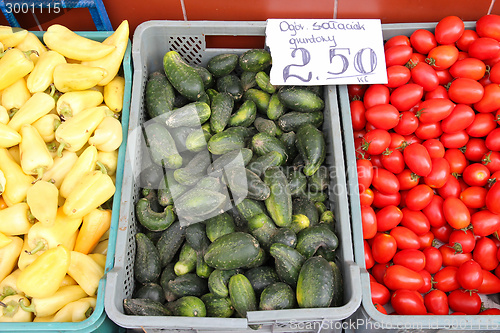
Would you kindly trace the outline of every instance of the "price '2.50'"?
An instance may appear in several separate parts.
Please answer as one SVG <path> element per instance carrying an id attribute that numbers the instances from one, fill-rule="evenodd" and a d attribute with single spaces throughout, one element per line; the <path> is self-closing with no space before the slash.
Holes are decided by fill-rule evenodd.
<path id="1" fill-rule="evenodd" d="M 359 82 L 366 82 L 366 77 L 374 72 L 377 66 L 377 54 L 370 48 L 363 48 L 359 50 L 352 56 L 350 48 L 337 48 L 333 47 L 329 49 L 329 62 L 330 66 L 326 72 L 329 76 L 326 79 L 334 79 L 350 77 L 357 77 Z M 308 64 L 312 61 L 310 52 L 304 48 L 294 48 L 291 53 L 291 57 L 299 59 L 301 63 L 291 64 L 284 67 L 283 72 L 283 78 L 285 82 L 291 77 L 295 78 L 303 82 L 310 82 L 313 78 L 313 73 L 307 69 Z M 355 71 L 354 73 L 346 73 L 352 65 Z M 315 78 L 319 81 L 319 76 Z"/>

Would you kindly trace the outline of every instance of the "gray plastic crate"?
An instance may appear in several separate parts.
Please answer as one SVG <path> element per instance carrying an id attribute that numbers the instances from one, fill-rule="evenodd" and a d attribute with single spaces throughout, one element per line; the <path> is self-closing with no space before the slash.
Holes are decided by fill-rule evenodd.
<path id="1" fill-rule="evenodd" d="M 477 316 L 434 316 L 430 315 L 420 316 L 385 315 L 379 312 L 372 304 L 371 297 L 369 275 L 365 268 L 363 239 L 361 219 L 361 210 L 359 200 L 356 160 L 347 86 L 339 86 L 338 90 L 343 134 L 348 186 L 354 245 L 354 250 L 356 261 L 361 268 L 362 294 L 362 306 L 350 319 L 352 326 L 356 331 L 383 332 L 436 332 L 446 329 L 446 332 L 479 331 L 500 331 L 500 316 Z M 397 35 L 405 35 L 410 36 L 412 32 L 418 29 L 425 29 L 433 32 L 437 23 L 410 23 L 406 24 L 382 24 L 383 36 L 385 40 Z M 475 22 L 465 22 L 466 29 L 474 29 Z"/>
<path id="2" fill-rule="evenodd" d="M 134 170 L 139 170 L 141 165 L 140 152 L 140 136 L 132 134 L 145 120 L 145 110 L 143 101 L 146 79 L 151 72 L 162 69 L 163 55 L 170 50 L 177 50 L 189 63 L 205 65 L 211 57 L 223 53 L 243 53 L 246 49 L 207 48 L 205 38 L 210 35 L 217 36 L 265 36 L 266 22 L 149 21 L 142 24 L 136 30 L 133 41 L 133 58 L 134 70 L 128 148 L 125 163 L 120 220 L 116 248 L 114 269 L 108 273 L 108 280 L 105 306 L 108 316 L 120 326 L 132 329 L 143 329 L 149 332 L 164 330 L 193 331 L 253 331 L 247 325 L 262 324 L 261 331 L 341 332 L 342 320 L 352 315 L 359 307 L 361 300 L 361 292 L 359 268 L 354 262 L 348 206 L 340 124 L 336 90 L 334 86 L 325 87 L 326 102 L 324 128 L 328 144 L 327 163 L 335 171 L 330 188 L 330 204 L 337 220 L 337 229 L 340 241 L 338 252 L 342 263 L 344 281 L 344 305 L 336 308 L 301 309 L 270 311 L 259 311 L 249 312 L 247 318 L 227 318 L 147 317 L 124 315 L 122 301 L 133 293 L 134 287 L 133 265 L 135 254 L 134 236 L 136 231 L 134 205 L 139 195 L 139 186 L 134 180 Z"/>

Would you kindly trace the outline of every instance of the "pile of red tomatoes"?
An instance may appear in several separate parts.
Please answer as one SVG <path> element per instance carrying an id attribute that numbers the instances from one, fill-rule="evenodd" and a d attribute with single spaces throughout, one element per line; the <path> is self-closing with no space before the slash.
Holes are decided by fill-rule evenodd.
<path id="1" fill-rule="evenodd" d="M 500 217 L 500 15 L 486 15 L 478 20 L 474 30 L 464 28 L 464 22 L 456 16 L 449 16 L 438 22 L 434 32 L 418 29 L 409 36 L 393 36 L 385 44 L 388 85 L 349 85 L 350 105 L 356 151 L 366 266 L 370 273 L 372 301 L 381 312 L 388 313 L 383 306 L 390 303 L 395 315 L 500 314 L 498 309 L 484 309 L 479 294 L 491 295 L 500 292 L 500 243 L 499 239 Z"/>

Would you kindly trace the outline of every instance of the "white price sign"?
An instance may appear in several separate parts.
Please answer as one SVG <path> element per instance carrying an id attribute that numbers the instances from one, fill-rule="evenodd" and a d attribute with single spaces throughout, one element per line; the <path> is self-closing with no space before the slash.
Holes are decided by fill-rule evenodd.
<path id="1" fill-rule="evenodd" d="M 342 19 L 268 19 L 266 30 L 266 43 L 270 50 L 273 62 L 270 74 L 271 84 L 276 85 L 329 85 L 352 84 L 386 84 L 387 80 L 381 23 L 379 19 L 362 19 L 358 20 Z"/>

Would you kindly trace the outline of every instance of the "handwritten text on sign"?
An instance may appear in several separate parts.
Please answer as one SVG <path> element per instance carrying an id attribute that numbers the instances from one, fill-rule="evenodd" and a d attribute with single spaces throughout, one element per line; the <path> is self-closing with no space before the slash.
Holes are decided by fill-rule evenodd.
<path id="1" fill-rule="evenodd" d="M 381 24 L 379 19 L 350 20 L 343 19 L 268 19 L 266 31 L 266 42 L 270 49 L 273 61 L 270 76 L 272 85 L 317 85 L 364 84 L 387 83 L 387 78 Z"/>

